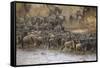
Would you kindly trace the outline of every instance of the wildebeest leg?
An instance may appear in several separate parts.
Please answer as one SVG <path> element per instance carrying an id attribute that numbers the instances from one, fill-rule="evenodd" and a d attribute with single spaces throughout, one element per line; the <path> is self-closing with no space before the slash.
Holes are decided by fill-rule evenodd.
<path id="1" fill-rule="evenodd" d="M 24 43 L 22 38 L 21 46 L 22 44 L 22 49 L 24 49 Z"/>
<path id="2" fill-rule="evenodd" d="M 72 40 L 72 48 L 76 53 L 77 48 L 76 50 L 76 41 Z"/>
<path id="3" fill-rule="evenodd" d="M 75 52 L 77 51 L 76 44 L 74 44 L 74 48 Z"/>
<path id="4" fill-rule="evenodd" d="M 49 40 L 47 38 L 46 44 L 46 48 L 49 49 Z"/>
<path id="5" fill-rule="evenodd" d="M 24 42 L 23 40 L 24 36 L 22 34 L 21 41 L 22 49 L 24 49 L 24 45 L 25 47 Z"/>
<path id="6" fill-rule="evenodd" d="M 51 44 L 51 42 L 49 42 L 49 44 L 48 48 L 50 48 Z"/>
<path id="7" fill-rule="evenodd" d="M 31 36 L 31 39 L 33 43 L 34 46 L 34 40 Z"/>
<path id="8" fill-rule="evenodd" d="M 62 50 L 66 47 L 64 46 L 63 46 L 59 49 Z"/>
<path id="9" fill-rule="evenodd" d="M 24 48 L 24 44 L 22 43 L 24 43 L 23 40 L 23 36 L 22 36 L 20 41 L 22 46 L 22 50 Z"/>
<path id="10" fill-rule="evenodd" d="M 84 52 L 86 52 L 87 48 L 86 46 L 84 49 Z"/>

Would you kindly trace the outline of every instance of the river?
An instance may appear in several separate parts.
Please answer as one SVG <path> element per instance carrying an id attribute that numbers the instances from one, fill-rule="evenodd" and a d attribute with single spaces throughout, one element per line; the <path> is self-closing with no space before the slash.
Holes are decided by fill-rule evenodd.
<path id="1" fill-rule="evenodd" d="M 96 59 L 96 54 L 78 54 L 66 52 L 64 52 L 56 50 L 41 49 L 28 49 L 24 50 L 20 49 L 17 49 L 17 53 L 16 57 L 17 65 L 27 65 L 36 64 L 40 64 L 55 63 L 70 62 L 86 61 L 95 61 Z"/>

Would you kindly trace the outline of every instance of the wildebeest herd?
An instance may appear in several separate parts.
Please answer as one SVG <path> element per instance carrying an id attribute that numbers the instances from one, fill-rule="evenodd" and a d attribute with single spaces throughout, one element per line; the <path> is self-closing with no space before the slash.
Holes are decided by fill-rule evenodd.
<path id="1" fill-rule="evenodd" d="M 21 24 L 19 28 L 19 26 L 17 26 L 17 30 L 16 32 L 17 34 L 16 39 L 16 43 L 17 45 L 21 44 L 22 49 L 29 48 L 41 48 L 56 49 L 64 50 L 69 49 L 73 51 L 95 51 L 96 49 L 96 33 L 87 33 L 89 32 L 85 33 L 81 34 L 82 33 L 74 33 L 65 29 L 64 25 L 63 27 L 63 22 L 65 21 L 65 17 L 63 16 L 54 16 L 56 15 L 52 16 L 53 15 L 46 17 L 39 16 L 35 16 L 30 18 L 27 18 L 26 22 L 23 23 L 21 27 Z"/>

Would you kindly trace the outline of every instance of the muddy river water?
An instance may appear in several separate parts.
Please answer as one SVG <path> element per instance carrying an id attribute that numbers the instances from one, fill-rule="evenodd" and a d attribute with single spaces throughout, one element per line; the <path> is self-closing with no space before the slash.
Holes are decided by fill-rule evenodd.
<path id="1" fill-rule="evenodd" d="M 25 65 L 36 64 L 40 64 L 55 63 L 70 62 L 86 61 L 95 61 L 96 59 L 96 54 L 74 54 L 67 52 L 69 53 L 55 50 L 41 49 L 31 49 L 27 50 L 17 49 L 17 56 L 16 54 L 17 58 L 16 56 L 17 65 Z"/>

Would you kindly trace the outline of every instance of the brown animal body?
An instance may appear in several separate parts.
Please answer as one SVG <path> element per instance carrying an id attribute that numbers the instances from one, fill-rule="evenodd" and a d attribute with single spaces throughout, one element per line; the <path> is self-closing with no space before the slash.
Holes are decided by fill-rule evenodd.
<path id="1" fill-rule="evenodd" d="M 34 45 L 34 35 L 28 35 L 24 37 L 22 43 L 22 48 L 26 48 L 27 47 L 28 48 L 33 45 Z"/>
<path id="2" fill-rule="evenodd" d="M 40 45 L 41 44 L 42 44 L 43 39 L 40 35 L 41 32 L 36 33 L 38 32 L 31 32 L 33 33 L 29 33 L 27 36 L 23 37 L 22 46 L 22 48 L 26 48 L 27 46 L 27 48 L 32 47 L 39 47 Z"/>
<path id="3" fill-rule="evenodd" d="M 65 42 L 63 47 L 60 49 L 65 50 L 72 50 L 70 49 L 74 48 L 74 41 L 68 41 L 66 42 Z"/>

